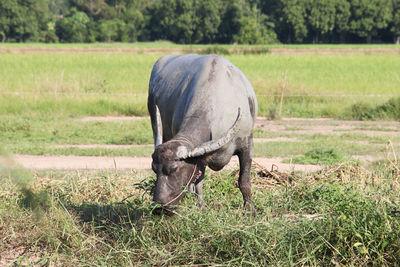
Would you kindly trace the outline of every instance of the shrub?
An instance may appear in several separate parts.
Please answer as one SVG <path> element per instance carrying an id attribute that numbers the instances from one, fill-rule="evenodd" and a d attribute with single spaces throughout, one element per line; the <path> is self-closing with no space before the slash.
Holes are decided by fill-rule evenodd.
<path id="1" fill-rule="evenodd" d="M 396 98 L 391 98 L 386 102 L 382 104 L 375 107 L 372 106 L 363 102 L 359 102 L 352 105 L 347 113 L 349 114 L 344 116 L 346 118 L 360 120 L 370 120 L 383 119 L 400 120 L 400 97 Z"/>
<path id="2" fill-rule="evenodd" d="M 397 120 L 400 120 L 400 97 L 396 98 L 392 98 L 390 99 L 385 103 L 375 108 L 375 112 L 379 118 L 385 118 Z"/>
<path id="3" fill-rule="evenodd" d="M 223 47 L 219 46 L 211 46 L 201 51 L 200 54 L 213 54 L 224 55 L 228 55 L 230 54 L 229 50 Z"/>
<path id="4" fill-rule="evenodd" d="M 370 120 L 374 118 L 373 109 L 369 104 L 363 102 L 359 102 L 351 106 L 351 117 L 352 119 L 361 120 Z"/>
<path id="5" fill-rule="evenodd" d="M 331 164 L 344 161 L 345 159 L 343 155 L 339 152 L 334 149 L 328 149 L 316 148 L 305 153 L 305 155 L 300 157 L 294 158 L 293 161 L 294 163 L 311 164 Z"/>

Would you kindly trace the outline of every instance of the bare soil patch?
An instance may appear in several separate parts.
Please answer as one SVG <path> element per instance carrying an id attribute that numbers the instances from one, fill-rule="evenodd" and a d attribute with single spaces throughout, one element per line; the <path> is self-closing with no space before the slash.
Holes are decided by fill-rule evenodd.
<path id="1" fill-rule="evenodd" d="M 62 144 L 60 145 L 55 145 L 52 147 L 57 148 L 71 148 L 90 149 L 100 148 L 107 149 L 125 149 L 135 147 L 149 147 L 154 145 L 152 144 L 136 144 L 132 145 L 126 144 L 120 144 L 116 145 L 112 144 Z"/>
<path id="2" fill-rule="evenodd" d="M 295 142 L 300 140 L 298 138 L 286 137 L 276 137 L 274 138 L 255 138 L 253 139 L 254 143 L 258 143 L 273 142 Z"/>
<path id="3" fill-rule="evenodd" d="M 316 48 L 302 48 L 298 49 L 294 48 L 271 48 L 270 51 L 271 53 L 280 54 L 400 54 L 400 49 L 391 47 L 385 47 L 363 48 L 323 48 L 320 47 Z"/>
<path id="4" fill-rule="evenodd" d="M 400 134 L 400 122 L 392 121 L 352 121 L 336 120 L 328 118 L 312 118 L 308 119 L 300 118 L 283 118 L 280 120 L 270 120 L 264 117 L 257 117 L 255 124 L 255 128 L 257 128 L 273 132 L 280 132 L 300 134 L 342 134 L 348 132 L 370 135 L 385 135 L 387 136 Z M 84 122 L 101 121 L 105 122 L 120 121 L 133 121 L 145 119 L 150 119 L 149 117 L 129 116 L 90 116 L 88 117 L 78 118 L 77 121 Z M 255 140 L 256 142 L 281 141 L 296 141 L 280 137 L 280 140 L 276 138 L 270 140 L 268 139 L 260 140 L 262 139 Z"/>
<path id="5" fill-rule="evenodd" d="M 58 170 L 79 169 L 116 169 L 120 170 L 127 169 L 151 169 L 151 157 L 107 157 L 85 156 L 55 156 L 39 155 L 41 156 L 33 155 L 15 155 L 14 158 L 15 162 L 25 168 L 37 170 L 50 169 Z M 261 165 L 265 168 L 270 169 L 272 165 L 276 165 L 280 171 L 302 171 L 309 172 L 318 170 L 322 167 L 315 165 L 307 165 L 282 163 L 282 158 L 254 158 L 254 161 Z M 226 168 L 230 169 L 238 167 L 238 162 L 237 157 L 232 157 L 231 161 Z"/>
<path id="6" fill-rule="evenodd" d="M 55 145 L 52 147 L 57 148 L 69 148 L 90 149 L 100 148 L 107 149 L 125 149 L 137 147 L 151 147 L 155 145 L 151 143 L 148 144 L 61 144 Z M 293 142 L 298 141 L 300 140 L 296 138 L 284 137 L 278 137 L 274 138 L 254 138 L 254 142 L 256 143 L 275 142 Z"/>
<path id="7" fill-rule="evenodd" d="M 332 134 L 359 133 L 365 135 L 390 136 L 398 136 L 400 132 L 400 122 L 387 121 L 342 121 L 330 119 L 309 119 L 287 118 L 272 121 L 262 117 L 258 117 L 254 127 L 270 132 L 285 134 Z M 53 156 L 15 155 L 14 158 L 17 163 L 26 168 L 31 169 L 150 169 L 151 163 L 151 157 L 108 157 L 86 156 Z M 264 167 L 270 169 L 272 165 L 276 165 L 280 171 L 314 171 L 320 169 L 320 166 L 312 165 L 293 164 L 283 163 L 281 158 L 255 158 L 254 160 Z M 152 146 L 152 144 L 136 145 L 87 144 L 62 144 L 53 146 L 62 148 L 75 147 L 83 149 L 96 148 L 114 149 L 119 148 L 124 149 L 136 146 Z M 109 116 L 105 117 L 87 117 L 76 119 L 82 122 L 101 121 L 111 122 L 112 121 L 132 121 L 136 120 L 149 119 L 148 117 L 122 117 Z M 255 138 L 255 143 L 270 142 L 290 142 L 303 141 L 299 137 L 282 137 L 278 136 L 273 138 Z M 371 162 L 382 159 L 385 156 L 376 154 L 354 157 L 360 160 L 367 162 Z M 227 168 L 231 168 L 238 165 L 236 157 L 233 157 Z"/>
<path id="8" fill-rule="evenodd" d="M 85 117 L 76 119 L 76 121 L 83 122 L 92 122 L 97 121 L 106 122 L 110 122 L 129 121 L 135 121 L 145 119 L 148 117 L 130 116 L 88 116 L 89 117 Z"/>
<path id="9" fill-rule="evenodd" d="M 328 119 L 313 119 L 285 118 L 281 120 L 269 120 L 266 118 L 258 117 L 255 123 L 255 128 L 263 129 L 270 132 L 294 134 L 333 134 L 340 135 L 346 133 L 354 133 L 375 136 L 373 135 L 396 136 L 400 135 L 400 122 L 392 121 L 348 121 Z"/>
<path id="10" fill-rule="evenodd" d="M 0 266 L 36 266 L 36 262 L 37 264 L 43 256 L 41 253 L 37 252 L 30 251 L 30 250 L 23 246 L 16 246 L 18 247 L 13 247 L 9 248 L 4 251 L 0 251 Z"/>
<path id="11" fill-rule="evenodd" d="M 136 47 L 128 48 L 119 48 L 115 47 L 111 48 L 103 48 L 95 47 L 83 48 L 75 47 L 77 48 L 67 47 L 63 48 L 47 47 L 0 47 L 0 53 L 26 54 L 33 53 L 55 53 L 59 54 L 80 53 L 94 53 L 111 54 L 116 53 L 153 54 L 167 53 L 170 54 L 181 54 L 184 50 L 180 48 L 140 48 Z"/>
<path id="12" fill-rule="evenodd" d="M 205 48 L 166 47 L 145 48 L 133 47 L 126 47 L 122 48 L 114 47 L 107 48 L 95 47 L 88 47 L 86 48 L 78 47 L 5 47 L 0 47 L 0 53 L 26 54 L 31 53 L 59 53 L 63 54 L 74 53 L 117 53 L 150 54 L 173 54 L 196 53 L 204 53 Z M 360 48 L 331 48 L 318 47 L 314 48 L 269 48 L 267 52 L 275 54 L 393 54 L 397 55 L 400 54 L 400 49 L 393 47 L 382 47 Z M 231 53 L 249 53 L 253 52 L 256 53 L 263 48 L 252 47 L 248 48 L 231 47 L 226 49 Z"/>

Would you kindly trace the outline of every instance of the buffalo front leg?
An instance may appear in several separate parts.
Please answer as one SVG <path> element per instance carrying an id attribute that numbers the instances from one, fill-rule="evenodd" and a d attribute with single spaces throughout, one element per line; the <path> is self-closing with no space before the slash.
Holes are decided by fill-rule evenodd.
<path id="1" fill-rule="evenodd" d="M 201 209 L 205 208 L 204 207 L 204 201 L 203 188 L 203 184 L 205 173 L 205 166 L 201 166 L 199 172 L 200 170 L 199 176 L 195 184 L 195 189 L 197 206 Z"/>
<path id="2" fill-rule="evenodd" d="M 199 208 L 202 209 L 204 208 L 204 202 L 203 187 L 203 183 L 205 172 L 205 167 L 203 168 L 201 168 L 199 172 L 199 176 L 194 184 L 190 184 L 189 187 L 189 193 L 195 196 L 196 198 L 196 203 Z"/>
<path id="3" fill-rule="evenodd" d="M 199 180 L 196 184 L 195 187 L 196 196 L 197 206 L 201 209 L 205 208 L 204 207 L 204 203 L 203 186 L 203 182 L 204 174 L 202 178 L 201 176 Z"/>
<path id="4" fill-rule="evenodd" d="M 249 147 L 243 149 L 239 152 L 238 157 L 239 157 L 240 171 L 239 175 L 238 184 L 239 188 L 243 196 L 244 202 L 244 209 L 245 209 L 250 212 L 254 217 L 256 216 L 256 212 L 253 204 L 251 198 L 251 181 L 250 174 L 252 159 L 251 155 L 252 141 L 249 142 Z"/>

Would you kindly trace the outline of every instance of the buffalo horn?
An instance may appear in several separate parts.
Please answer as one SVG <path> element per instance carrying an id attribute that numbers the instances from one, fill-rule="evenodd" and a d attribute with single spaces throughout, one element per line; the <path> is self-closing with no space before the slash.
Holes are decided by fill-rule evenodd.
<path id="1" fill-rule="evenodd" d="M 194 148 L 189 150 L 186 146 L 182 146 L 178 148 L 178 150 L 177 155 L 179 159 L 183 159 L 201 156 L 217 150 L 225 145 L 233 139 L 238 130 L 238 121 L 239 121 L 241 117 L 240 108 L 238 108 L 238 114 L 236 119 L 234 123 L 230 128 L 223 136 L 216 140 L 212 140 L 204 143 Z"/>
<path id="2" fill-rule="evenodd" d="M 161 117 L 159 109 L 157 105 L 155 106 L 156 108 L 156 130 L 157 128 L 156 132 L 155 143 L 155 147 L 159 146 L 163 141 L 163 133 Z"/>

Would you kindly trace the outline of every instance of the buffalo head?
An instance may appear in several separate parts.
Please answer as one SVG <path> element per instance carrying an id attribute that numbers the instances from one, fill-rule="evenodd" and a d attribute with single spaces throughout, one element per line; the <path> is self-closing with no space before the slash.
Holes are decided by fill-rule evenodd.
<path id="1" fill-rule="evenodd" d="M 190 183 L 195 182 L 196 178 L 202 174 L 197 167 L 197 160 L 192 158 L 182 159 L 178 156 L 178 151 L 182 146 L 179 141 L 170 141 L 157 146 L 152 156 L 152 168 L 157 176 L 157 180 L 153 198 L 156 203 L 169 207 L 176 206 L 181 198 L 183 197 L 186 190 Z"/>
<path id="2" fill-rule="evenodd" d="M 189 145 L 188 139 L 182 140 L 178 138 L 172 139 L 164 143 L 157 145 L 152 156 L 152 168 L 157 176 L 156 186 L 154 191 L 153 200 L 157 203 L 162 205 L 167 208 L 171 208 L 176 207 L 180 200 L 184 195 L 190 184 L 195 182 L 198 177 L 202 174 L 200 169 L 204 169 L 203 156 L 219 149 L 232 140 L 238 130 L 238 122 L 241 118 L 240 109 L 238 109 L 238 115 L 233 125 L 223 136 L 218 139 L 206 142 L 197 146 Z"/>

